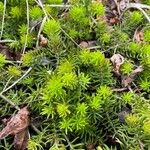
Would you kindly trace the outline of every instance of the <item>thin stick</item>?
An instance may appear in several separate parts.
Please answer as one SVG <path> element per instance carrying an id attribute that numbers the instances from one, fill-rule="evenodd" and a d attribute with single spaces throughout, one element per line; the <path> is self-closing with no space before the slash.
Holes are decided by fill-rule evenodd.
<path id="1" fill-rule="evenodd" d="M 93 50 L 94 49 L 98 49 L 102 47 L 100 46 L 91 46 L 93 47 L 88 47 L 85 49 Z"/>
<path id="2" fill-rule="evenodd" d="M 25 41 L 22 54 L 24 54 L 27 46 L 27 43 L 29 31 L 29 5 L 28 0 L 26 0 L 26 4 L 27 18 L 27 31 L 25 32 L 27 32 L 25 37 Z"/>
<path id="3" fill-rule="evenodd" d="M 36 47 L 38 47 L 39 43 L 40 33 L 41 35 L 42 30 L 47 18 L 47 16 L 45 16 L 42 21 L 39 31 L 37 37 Z"/>
<path id="4" fill-rule="evenodd" d="M 23 79 L 32 69 L 32 67 L 31 67 L 25 72 L 26 73 L 22 75 L 24 76 L 22 76 L 11 85 L 2 91 L 0 94 L 2 94 L 10 89 Z"/>
<path id="5" fill-rule="evenodd" d="M 3 89 L 3 92 L 7 87 L 7 86 L 11 80 L 12 78 L 11 76 L 6 83 Z"/>
<path id="6" fill-rule="evenodd" d="M 52 7 L 65 8 L 69 8 L 73 6 L 71 5 L 63 5 L 65 4 L 59 5 L 55 4 L 51 4 L 46 6 Z M 44 4 L 43 6 L 45 6 Z"/>
<path id="7" fill-rule="evenodd" d="M 130 7 L 128 6 L 133 7 L 139 7 L 143 9 L 150 9 L 150 6 L 148 5 L 137 3 L 129 3 L 127 7 Z"/>
<path id="8" fill-rule="evenodd" d="M 1 28 L 0 40 L 2 38 L 4 27 L 4 23 L 6 11 L 6 6 L 7 0 L 4 0 L 4 6 L 3 15 Z"/>
<path id="9" fill-rule="evenodd" d="M 0 40 L 0 43 L 10 43 L 14 42 L 14 40 L 10 40 L 8 39 L 9 40 L 6 39 L 4 40 Z"/>
<path id="10" fill-rule="evenodd" d="M 128 90 L 128 88 L 115 88 L 117 89 L 112 89 L 113 92 L 122 92 Z"/>
<path id="11" fill-rule="evenodd" d="M 8 103 L 13 106 L 16 110 L 20 110 L 21 109 L 10 100 L 4 96 L 5 95 L 0 94 L 0 97 Z"/>

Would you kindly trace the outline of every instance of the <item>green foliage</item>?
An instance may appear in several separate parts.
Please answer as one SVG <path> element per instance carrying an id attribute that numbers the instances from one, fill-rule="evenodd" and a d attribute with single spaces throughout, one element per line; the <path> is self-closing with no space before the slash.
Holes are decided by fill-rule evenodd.
<path id="1" fill-rule="evenodd" d="M 4 6 L 2 2 L 0 2 L 0 14 L 4 14 L 3 13 L 3 11 L 4 7 L 3 9 Z M 1 17 L 3 15 L 0 16 Z"/>
<path id="2" fill-rule="evenodd" d="M 59 116 L 64 118 L 69 114 L 70 114 L 69 108 L 70 107 L 65 104 L 58 104 L 57 107 L 57 111 L 59 115 Z"/>
<path id="3" fill-rule="evenodd" d="M 48 0 L 47 3 L 50 4 L 61 4 L 63 2 L 60 0 Z"/>
<path id="4" fill-rule="evenodd" d="M 50 101 L 51 98 L 59 98 L 65 95 L 65 90 L 63 88 L 63 83 L 61 82 L 61 78 L 60 78 L 57 76 L 53 76 L 47 83 L 47 85 L 44 90 L 44 94 L 43 98 L 49 101 Z"/>
<path id="5" fill-rule="evenodd" d="M 10 40 L 0 44 L 0 93 L 4 90 L 7 98 L 19 106 L 28 105 L 31 113 L 31 125 L 29 129 L 31 137 L 28 143 L 28 150 L 42 150 L 46 149 L 55 150 L 81 150 L 86 149 L 86 145 L 94 145 L 96 150 L 140 150 L 142 146 L 145 150 L 149 149 L 150 141 L 149 139 L 150 135 L 150 106 L 149 102 L 150 96 L 150 29 L 144 16 L 139 10 L 128 10 L 122 15 L 121 20 L 114 25 L 110 25 L 109 11 L 109 7 L 97 0 L 71 0 L 67 3 L 71 7 L 64 7 L 62 0 L 51 0 L 43 1 L 43 7 L 40 7 L 35 0 L 28 1 L 29 5 L 29 21 L 27 17 L 27 5 L 25 0 L 7 0 L 6 11 L 4 22 L 4 28 L 1 40 Z M 131 75 L 134 70 L 141 65 L 145 68 L 142 72 L 134 76 L 133 81 L 127 88 L 122 87 L 122 77 Z M 14 110 L 8 103 L 0 99 L 0 113 L 2 118 L 8 115 L 12 115 Z M 0 149 L 12 150 L 12 139 L 8 138 L 0 140 Z M 117 53 L 121 54 L 126 61 L 122 64 L 112 63 L 110 59 L 112 55 Z M 0 25 L 2 22 L 4 4 L 0 1 Z M 138 41 L 135 37 L 139 30 L 142 34 L 141 41 Z M 120 75 L 116 76 L 114 70 L 118 67 Z M 148 4 L 150 0 L 145 0 L 144 3 Z M 87 43 L 87 46 L 81 44 L 84 42 Z M 29 67 L 31 70 L 27 72 Z M 9 90 L 5 91 L 8 87 Z M 111 18 L 112 20 L 117 18 Z"/>
<path id="6" fill-rule="evenodd" d="M 122 98 L 125 103 L 132 104 L 132 103 L 134 99 L 134 93 L 130 92 L 126 92 L 128 93 L 124 93 L 122 96 Z"/>
<path id="7" fill-rule="evenodd" d="M 134 65 L 133 67 L 133 64 L 130 62 L 129 61 L 125 62 L 121 67 L 121 70 L 123 74 L 128 75 L 130 75 L 132 73 Z"/>
<path id="8" fill-rule="evenodd" d="M 127 114 L 126 121 L 126 122 L 129 127 L 133 127 L 133 128 L 137 126 L 139 121 L 139 117 L 133 114 L 129 114 L 128 116 Z"/>
<path id="9" fill-rule="evenodd" d="M 150 28 L 149 28 L 145 30 L 144 33 L 144 39 L 146 42 L 150 42 Z"/>
<path id="10" fill-rule="evenodd" d="M 0 68 L 2 68 L 6 62 L 5 56 L 1 54 L 0 55 Z"/>
<path id="11" fill-rule="evenodd" d="M 86 15 L 86 11 L 85 7 L 81 6 L 78 6 L 74 7 L 69 11 L 69 15 L 72 20 L 76 23 L 84 26 L 87 25 L 89 20 L 88 19 Z"/>
<path id="12" fill-rule="evenodd" d="M 44 30 L 43 28 L 44 33 L 48 35 L 49 36 L 54 36 L 55 34 L 59 34 L 60 32 L 60 27 L 59 23 L 54 20 L 48 20 L 44 25 Z"/>
<path id="13" fill-rule="evenodd" d="M 15 66 L 9 66 L 8 69 L 8 74 L 9 74 L 14 77 L 20 76 L 21 75 L 21 71 L 19 67 Z"/>
<path id="14" fill-rule="evenodd" d="M 101 3 L 97 2 L 93 2 L 91 5 L 91 13 L 94 15 L 102 16 L 105 15 L 105 9 L 103 5 Z"/>
<path id="15" fill-rule="evenodd" d="M 139 83 L 141 88 L 146 91 L 150 91 L 150 81 L 147 79 L 143 80 L 141 80 L 140 83 Z"/>
<path id="16" fill-rule="evenodd" d="M 13 18 L 17 18 L 18 20 L 21 16 L 22 18 L 22 13 L 23 13 L 21 8 L 17 6 L 13 7 L 12 6 L 10 13 L 12 17 Z"/>
<path id="17" fill-rule="evenodd" d="M 133 29 L 141 23 L 143 19 L 143 16 L 141 12 L 137 11 L 132 11 L 134 12 L 128 12 L 125 14 L 127 17 L 126 21 L 125 22 L 127 23 L 125 23 L 129 29 Z"/>
<path id="18" fill-rule="evenodd" d="M 34 6 L 30 9 L 30 13 L 29 13 L 31 18 L 34 20 L 39 19 L 41 17 L 42 17 L 43 12 L 42 11 L 39 7 L 35 6 Z"/>
<path id="19" fill-rule="evenodd" d="M 149 136 L 150 136 L 150 121 L 146 121 L 148 122 L 144 122 L 143 129 L 144 133 Z"/>

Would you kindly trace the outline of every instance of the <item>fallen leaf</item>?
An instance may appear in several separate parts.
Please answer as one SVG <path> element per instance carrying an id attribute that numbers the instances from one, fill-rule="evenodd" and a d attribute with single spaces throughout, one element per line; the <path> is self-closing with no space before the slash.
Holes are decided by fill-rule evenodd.
<path id="1" fill-rule="evenodd" d="M 78 45 L 82 48 L 88 48 L 89 49 L 93 47 L 97 46 L 97 42 L 95 41 L 89 41 L 85 42 L 87 41 L 83 41 Z"/>
<path id="2" fill-rule="evenodd" d="M 14 138 L 14 148 L 17 150 L 25 150 L 27 147 L 27 145 L 29 137 L 28 129 L 26 129 L 16 134 Z"/>
<path id="3" fill-rule="evenodd" d="M 128 87 L 134 80 L 136 76 L 137 75 L 143 71 L 143 68 L 144 67 L 140 66 L 138 67 L 134 70 L 132 72 L 129 76 L 122 76 L 122 86 L 124 87 Z"/>
<path id="4" fill-rule="evenodd" d="M 134 34 L 133 39 L 134 40 L 139 43 L 142 43 L 144 39 L 144 35 L 142 31 L 138 31 L 136 30 Z"/>
<path id="5" fill-rule="evenodd" d="M 122 86 L 123 87 L 127 87 L 132 83 L 134 79 L 129 76 L 123 76 L 122 79 L 122 84 L 121 82 Z"/>
<path id="6" fill-rule="evenodd" d="M 88 42 L 84 41 L 83 41 L 78 45 L 82 48 L 87 48 L 89 46 Z"/>
<path id="7" fill-rule="evenodd" d="M 0 53 L 4 55 L 6 58 L 6 59 L 11 60 L 13 60 L 13 55 L 9 50 L 7 46 L 4 46 L 0 44 Z"/>
<path id="8" fill-rule="evenodd" d="M 138 74 L 142 72 L 143 70 L 143 66 L 139 66 L 134 70 L 133 71 L 130 76 L 133 78 L 134 77 Z"/>
<path id="9" fill-rule="evenodd" d="M 119 8 L 121 12 L 124 10 L 125 10 L 126 6 L 127 8 L 128 0 L 121 0 L 119 3 Z"/>
<path id="10" fill-rule="evenodd" d="M 48 39 L 46 38 L 41 34 L 40 35 L 40 46 L 45 47 L 48 45 Z"/>
<path id="11" fill-rule="evenodd" d="M 1 44 L 0 45 L 0 53 L 4 55 L 5 56 L 7 60 L 12 60 L 13 61 L 20 60 L 21 56 L 22 55 L 18 52 L 16 53 L 11 52 L 9 48 L 10 47 L 5 46 Z"/>
<path id="12" fill-rule="evenodd" d="M 7 123 L 6 127 L 4 128 L 3 129 L 0 133 L 0 139 L 2 139 L 10 135 L 14 135 L 15 136 L 14 141 L 14 146 L 17 145 L 17 150 L 22 150 L 26 149 L 27 141 L 28 137 L 26 132 L 27 132 L 29 124 L 29 112 L 26 106 L 24 107 L 23 108 L 19 110 L 17 114 L 11 117 L 11 118 Z"/>
<path id="13" fill-rule="evenodd" d="M 120 18 L 115 17 L 114 18 L 110 18 L 109 21 L 110 24 L 113 25 L 118 24 L 120 20 L 118 19 Z"/>
<path id="14" fill-rule="evenodd" d="M 85 147 L 87 147 L 87 150 L 95 150 L 94 145 L 95 144 L 89 144 Z"/>
<path id="15" fill-rule="evenodd" d="M 124 57 L 122 55 L 118 54 L 114 54 L 110 59 L 113 65 L 113 70 L 116 75 L 120 75 L 120 68 L 123 63 L 124 63 Z"/>

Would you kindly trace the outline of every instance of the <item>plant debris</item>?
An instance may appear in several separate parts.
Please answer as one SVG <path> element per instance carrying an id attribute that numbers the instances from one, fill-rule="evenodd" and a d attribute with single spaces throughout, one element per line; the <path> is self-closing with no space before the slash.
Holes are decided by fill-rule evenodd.
<path id="1" fill-rule="evenodd" d="M 124 62 L 124 57 L 122 55 L 118 54 L 114 54 L 110 59 L 113 65 L 113 71 L 118 77 L 120 74 L 120 68 L 121 66 Z"/>
<path id="2" fill-rule="evenodd" d="M 134 70 L 133 71 L 129 76 L 122 76 L 122 87 L 128 87 L 134 80 L 137 75 L 143 71 L 143 67 L 141 66 L 138 67 Z"/>
<path id="3" fill-rule="evenodd" d="M 26 106 L 25 107 L 19 110 L 17 114 L 12 116 L 9 120 L 6 125 L 0 133 L 0 139 L 4 139 L 6 137 L 10 135 L 14 135 L 14 146 L 16 149 L 17 150 L 23 150 L 27 148 L 27 142 L 29 137 L 28 136 L 29 117 L 29 112 Z"/>

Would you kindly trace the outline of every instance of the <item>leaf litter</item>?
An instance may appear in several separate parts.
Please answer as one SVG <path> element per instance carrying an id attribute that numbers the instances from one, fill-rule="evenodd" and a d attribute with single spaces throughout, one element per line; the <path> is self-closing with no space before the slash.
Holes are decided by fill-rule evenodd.
<path id="1" fill-rule="evenodd" d="M 14 137 L 14 146 L 16 150 L 25 150 L 27 147 L 27 142 L 29 138 L 28 128 L 30 120 L 29 117 L 29 112 L 27 106 L 26 106 L 22 108 L 18 111 L 18 113 L 14 115 L 13 115 L 7 122 L 5 118 L 5 121 L 6 125 L 2 130 L 0 133 L 0 139 L 4 139 L 6 137 L 10 135 L 13 135 Z"/>

